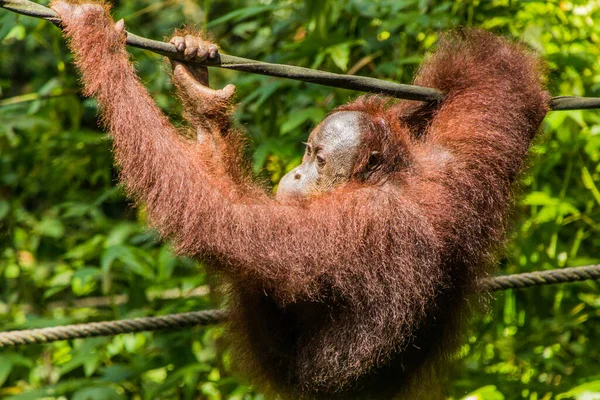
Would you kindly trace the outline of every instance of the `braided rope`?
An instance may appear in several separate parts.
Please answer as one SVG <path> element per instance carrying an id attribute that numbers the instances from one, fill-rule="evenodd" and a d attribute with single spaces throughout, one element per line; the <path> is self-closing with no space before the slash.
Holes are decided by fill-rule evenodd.
<path id="1" fill-rule="evenodd" d="M 592 265 L 588 266 L 576 267 L 531 272 L 509 275 L 499 276 L 489 279 L 483 286 L 485 290 L 492 291 L 498 291 L 510 289 L 519 289 L 539 285 L 544 285 L 573 282 L 594 279 L 600 279 L 600 265 Z"/>
<path id="2" fill-rule="evenodd" d="M 105 336 L 145 331 L 162 330 L 195 326 L 215 324 L 222 321 L 226 318 L 226 312 L 218 310 L 202 311 L 173 314 L 161 316 L 89 323 L 37 329 L 4 332 L 0 333 L 0 347 L 14 347 L 12 346 L 46 343 L 57 341 L 98 336 Z"/>
<path id="3" fill-rule="evenodd" d="M 0 332 L 0 348 L 22 345 L 46 343 L 55 341 L 147 331 L 164 330 L 195 326 L 216 324 L 226 320 L 226 312 L 219 310 L 209 310 L 205 311 L 182 313 L 156 317 L 149 317 L 82 324 L 27 330 Z M 594 279 L 600 279 L 600 264 L 580 267 L 575 267 L 494 277 L 488 280 L 482 284 L 482 291 L 496 291 L 525 288 L 533 286 L 573 282 Z"/>

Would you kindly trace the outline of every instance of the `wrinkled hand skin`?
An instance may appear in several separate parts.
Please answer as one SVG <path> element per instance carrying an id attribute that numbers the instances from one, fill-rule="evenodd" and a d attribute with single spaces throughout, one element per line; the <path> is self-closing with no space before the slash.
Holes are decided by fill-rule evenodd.
<path id="1" fill-rule="evenodd" d="M 191 35 L 187 35 L 183 36 L 174 36 L 169 42 L 174 45 L 178 51 L 183 53 L 186 60 L 191 60 L 202 61 L 208 59 L 216 59 L 218 52 L 218 47 L 214 44 L 199 37 Z"/>
<path id="2" fill-rule="evenodd" d="M 235 86 L 231 84 L 220 90 L 211 89 L 208 85 L 209 75 L 207 67 L 189 63 L 188 64 L 172 60 L 172 80 L 178 90 L 178 94 L 182 101 L 185 118 L 189 121 L 194 128 L 197 141 L 203 148 L 206 153 L 212 155 L 212 165 L 213 169 L 229 175 L 239 182 L 240 178 L 233 165 L 239 165 L 240 160 L 232 159 L 231 155 L 240 153 L 239 149 L 243 146 L 243 138 L 236 132 L 232 132 L 229 115 L 232 109 L 232 101 L 235 90 Z M 197 35 L 186 34 L 181 36 L 176 35 L 170 41 L 187 61 L 203 61 L 207 59 L 215 59 L 218 55 L 218 47 L 214 44 Z"/>
<path id="3" fill-rule="evenodd" d="M 191 64 L 185 64 L 172 59 L 173 78 L 174 82 L 182 92 L 181 95 L 196 106 L 197 111 L 207 114 L 218 114 L 220 111 L 226 114 L 231 105 L 231 101 L 235 92 L 235 86 L 231 84 L 220 90 L 214 90 L 208 87 L 209 80 L 208 67 Z M 205 40 L 198 36 L 187 34 L 183 36 L 173 36 L 170 41 L 176 48 L 178 52 L 182 53 L 185 59 L 189 61 L 203 61 L 209 59 L 216 59 L 218 55 L 218 47 L 213 43 Z"/>
<path id="4" fill-rule="evenodd" d="M 86 3 L 81 3 L 74 1 L 70 2 L 58 0 L 51 2 L 50 6 L 59 16 L 61 20 L 69 20 L 85 18 L 91 15 L 99 15 L 106 16 L 109 9 L 100 4 Z"/>
<path id="5" fill-rule="evenodd" d="M 88 3 L 83 3 L 75 1 L 69 1 L 55 0 L 50 3 L 50 7 L 59 15 L 63 26 L 67 25 L 72 25 L 84 23 L 88 25 L 96 26 L 100 24 L 114 24 L 115 37 L 121 39 L 124 45 L 126 36 L 124 26 L 124 22 L 122 19 L 115 23 L 110 16 L 110 7 L 108 4 Z"/>

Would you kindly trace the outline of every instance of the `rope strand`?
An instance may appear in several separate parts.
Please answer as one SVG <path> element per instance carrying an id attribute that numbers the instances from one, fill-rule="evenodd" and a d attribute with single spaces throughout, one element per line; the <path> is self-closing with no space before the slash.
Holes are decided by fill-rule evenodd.
<path id="1" fill-rule="evenodd" d="M 202 311 L 173 314 L 162 316 L 99 322 L 38 329 L 0 332 L 0 348 L 4 348 L 25 345 L 46 343 L 63 340 L 149 331 L 178 329 L 186 327 L 201 326 L 216 324 L 226 320 L 227 312 L 219 310 Z M 491 278 L 482 284 L 482 291 L 499 291 L 509 289 L 519 289 L 534 286 L 573 282 L 594 279 L 600 279 L 600 265 L 589 265 L 591 266 L 576 267 L 501 276 Z"/>
<path id="2" fill-rule="evenodd" d="M 574 267 L 541 271 L 537 271 L 510 275 L 498 276 L 490 279 L 483 285 L 484 290 L 493 291 L 500 291 L 510 289 L 518 289 L 527 288 L 533 286 L 545 285 L 574 282 L 588 280 L 596 280 L 600 279 L 600 265 L 591 265 L 589 266 Z"/>
<path id="3" fill-rule="evenodd" d="M 181 328 L 195 326 L 216 324 L 226 319 L 226 312 L 218 310 L 208 310 L 206 311 L 180 313 L 156 317 L 148 317 L 71 325 L 38 329 L 2 332 L 0 336 L 0 347 L 11 347 L 23 345 L 46 343 L 57 341 L 100 336 L 110 336 L 119 334 Z"/>

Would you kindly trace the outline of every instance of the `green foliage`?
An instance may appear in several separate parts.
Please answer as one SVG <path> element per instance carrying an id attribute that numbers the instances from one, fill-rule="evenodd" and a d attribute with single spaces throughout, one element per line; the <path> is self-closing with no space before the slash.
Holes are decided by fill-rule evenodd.
<path id="1" fill-rule="evenodd" d="M 20 329 L 99 320 L 163 314 L 214 307 L 202 267 L 189 259 L 177 258 L 144 227 L 144 210 L 134 210 L 118 188 L 108 140 L 97 127 L 95 102 L 81 98 L 77 75 L 58 29 L 49 23 L 0 10 L 0 318 L 2 329 Z M 185 22 L 207 28 L 226 53 L 262 60 L 409 82 L 424 54 L 434 45 L 440 32 L 460 25 L 477 26 L 524 41 L 549 61 L 549 88 L 554 95 L 600 96 L 600 25 L 600 5 L 597 1 L 523 2 L 508 0 L 476 1 L 379 0 L 230 1 L 124 1 L 115 5 L 116 18 L 124 18 L 131 32 L 160 39 Z M 600 293 L 597 281 L 500 293 L 490 302 L 491 316 L 477 317 L 455 373 L 448 396 L 455 399 L 600 399 Z M 138 399 L 259 399 L 263 397 L 233 378 L 219 327 L 168 332 L 144 333 L 25 347 L 0 353 L 0 396 L 9 398 Z M 600 204 L 600 117 L 597 111 L 551 112 L 546 119 L 544 137 L 534 146 L 530 172 L 524 178 L 512 236 L 500 268 L 503 274 L 598 263 Z M 357 95 L 353 92 L 268 77 L 214 70 L 213 85 L 237 84 L 240 106 L 235 118 L 251 134 L 254 171 L 274 183 L 299 161 L 307 132 L 330 110 Z M 140 75 L 159 104 L 178 123 L 180 107 L 173 95 L 161 56 L 132 49 Z M 192 292 L 197 296 L 176 296 Z"/>

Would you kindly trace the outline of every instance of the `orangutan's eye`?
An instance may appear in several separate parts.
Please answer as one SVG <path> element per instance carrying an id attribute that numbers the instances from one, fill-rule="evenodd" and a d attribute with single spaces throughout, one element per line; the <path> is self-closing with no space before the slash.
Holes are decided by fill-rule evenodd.
<path id="1" fill-rule="evenodd" d="M 325 157 L 320 154 L 316 156 L 317 160 L 317 163 L 319 167 L 324 167 L 326 163 L 326 161 Z"/>

